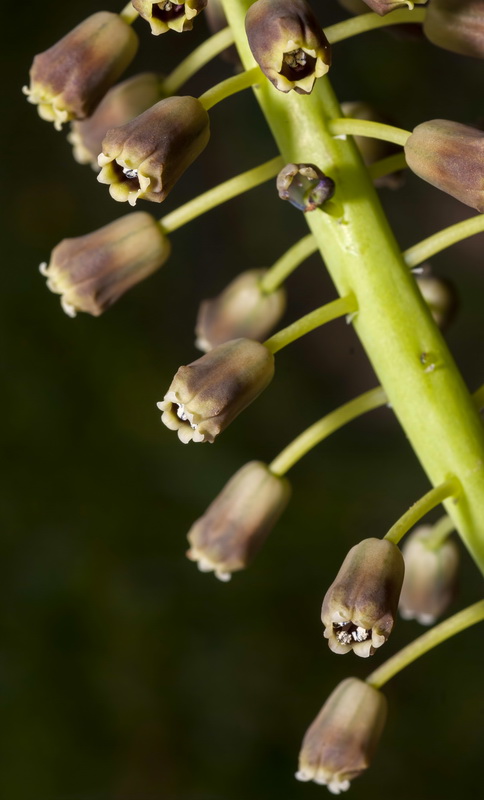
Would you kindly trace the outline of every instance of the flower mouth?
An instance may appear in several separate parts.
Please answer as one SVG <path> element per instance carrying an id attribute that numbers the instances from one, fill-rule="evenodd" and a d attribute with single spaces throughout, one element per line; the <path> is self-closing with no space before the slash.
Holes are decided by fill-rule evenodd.
<path id="1" fill-rule="evenodd" d="M 303 49 L 299 48 L 284 53 L 283 55 L 280 73 L 282 76 L 291 81 L 297 81 L 305 78 L 313 73 L 316 65 L 316 58 Z"/>
<path id="2" fill-rule="evenodd" d="M 186 443 L 192 441 L 197 442 L 212 441 L 204 432 L 200 431 L 199 426 L 200 419 L 197 417 L 198 421 L 195 420 L 196 415 L 187 410 L 186 405 L 177 398 L 173 396 L 174 392 L 169 392 L 163 401 L 157 403 L 157 407 L 162 411 L 162 422 L 170 429 L 176 431 L 181 442 Z"/>
<path id="3" fill-rule="evenodd" d="M 166 0 L 166 2 L 157 3 L 153 5 L 152 14 L 153 17 L 160 20 L 165 23 L 167 23 L 177 18 L 185 13 L 184 4 L 179 4 Z"/>
<path id="4" fill-rule="evenodd" d="M 349 622 L 333 623 L 333 630 L 336 640 L 344 645 L 351 645 L 355 643 L 363 642 L 370 638 L 372 633 L 371 629 L 367 629 L 350 621 Z"/>

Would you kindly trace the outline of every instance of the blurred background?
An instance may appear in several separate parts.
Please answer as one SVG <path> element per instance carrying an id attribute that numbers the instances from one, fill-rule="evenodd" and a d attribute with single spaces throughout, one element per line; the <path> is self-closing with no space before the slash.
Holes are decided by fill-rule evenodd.
<path id="1" fill-rule="evenodd" d="M 3 260 L 1 298 L 4 467 L 1 491 L 0 796 L 15 800 L 298 800 L 327 796 L 326 789 L 293 780 L 302 734 L 333 687 L 348 674 L 362 677 L 424 629 L 401 620 L 388 645 L 370 661 L 331 655 L 319 619 L 321 600 L 349 547 L 366 536 L 381 536 L 429 484 L 389 409 L 372 412 L 323 443 L 290 472 L 293 499 L 252 567 L 225 585 L 200 572 L 185 558 L 187 530 L 238 468 L 254 457 L 268 462 L 299 432 L 327 412 L 377 383 L 353 331 L 340 320 L 279 353 L 275 380 L 263 395 L 211 446 L 184 445 L 162 425 L 156 408 L 179 365 L 196 359 L 193 329 L 199 301 L 216 294 L 241 270 L 270 265 L 307 230 L 302 214 L 278 199 L 272 182 L 208 214 L 172 235 L 173 253 L 166 266 L 97 320 L 84 314 L 69 320 L 37 271 L 60 239 L 88 233 L 129 211 L 113 202 L 90 168 L 74 162 L 66 136 L 41 120 L 21 95 L 32 59 L 100 6 L 92 1 L 64 3 L 45 1 L 8 11 L 3 48 Z M 482 716 L 482 630 L 474 628 L 419 660 L 388 684 L 389 719 L 374 765 L 350 790 L 353 798 L 437 799 L 476 794 Z M 380 31 L 335 46 L 331 77 L 340 100 L 369 100 L 406 129 L 437 116 L 477 125 L 482 121 L 482 64 L 437 49 L 425 41 Z M 210 145 L 161 207 L 138 205 L 160 216 L 204 190 L 275 155 L 275 146 L 249 90 L 213 109 Z M 482 383 L 482 235 L 435 257 L 433 271 L 456 282 L 461 309 L 447 337 L 471 391 Z M 402 190 L 380 193 L 402 249 L 473 212 L 409 175 Z M 147 69 L 168 73 L 208 32 L 202 17 L 191 33 L 153 37 L 143 20 L 134 24 L 142 45 L 127 75 Z M 336 295 L 319 257 L 313 257 L 290 278 L 286 323 Z M 463 550 L 461 588 L 452 612 L 480 598 L 482 578 Z M 219 58 L 200 72 L 182 91 L 197 95 L 232 72 Z M 313 5 L 323 25 L 343 19 L 347 14 L 336 1 Z M 117 3 L 107 2 L 103 9 L 119 11 Z"/>

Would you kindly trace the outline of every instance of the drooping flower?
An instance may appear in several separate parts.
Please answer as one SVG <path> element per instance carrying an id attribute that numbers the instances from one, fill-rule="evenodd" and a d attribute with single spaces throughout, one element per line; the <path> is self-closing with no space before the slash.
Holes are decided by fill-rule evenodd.
<path id="1" fill-rule="evenodd" d="M 154 0 L 132 0 L 132 5 L 139 13 L 142 18 L 149 22 L 152 34 L 157 35 L 165 33 L 171 30 L 178 32 L 182 32 L 193 29 L 193 20 L 207 5 L 207 0 L 181 0 L 181 2 L 174 2 L 171 0 L 163 0 L 159 3 Z"/>
<path id="2" fill-rule="evenodd" d="M 484 59 L 484 3 L 480 0 L 432 0 L 428 5 L 423 27 L 424 34 L 432 43 L 449 51 L 477 58 Z"/>

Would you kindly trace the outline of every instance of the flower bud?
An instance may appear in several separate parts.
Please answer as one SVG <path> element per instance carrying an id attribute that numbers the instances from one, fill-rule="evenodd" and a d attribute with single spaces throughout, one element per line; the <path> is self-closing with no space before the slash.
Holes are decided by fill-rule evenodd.
<path id="1" fill-rule="evenodd" d="M 255 59 L 262 71 L 279 91 L 287 92 L 292 89 L 301 94 L 311 94 L 315 80 L 328 72 L 331 61 L 331 53 L 330 46 L 319 24 L 306 0 L 257 0 L 249 9 L 246 16 L 246 30 L 250 48 Z"/>
<path id="2" fill-rule="evenodd" d="M 274 373 L 274 357 L 264 345 L 248 339 L 236 339 L 220 345 L 187 366 L 180 367 L 162 401 L 156 405 L 163 411 L 162 422 L 172 430 L 176 430 L 181 442 L 211 442 L 269 385 Z"/>
<path id="3" fill-rule="evenodd" d="M 405 144 L 405 158 L 410 169 L 422 179 L 451 195 L 465 204 L 484 213 L 484 172 L 482 166 L 484 158 L 484 131 L 452 121 L 436 119 L 422 123 L 415 128 Z"/>
<path id="4" fill-rule="evenodd" d="M 61 295 L 61 306 L 69 316 L 74 317 L 77 311 L 84 311 L 97 317 L 129 289 L 158 269 L 167 260 L 171 248 L 158 223 L 152 216 L 144 212 L 136 212 L 123 217 L 90 234 L 61 241 L 53 250 L 49 264 L 41 264 L 40 272 L 48 278 L 47 285 L 50 290 Z"/>
<path id="5" fill-rule="evenodd" d="M 341 654 L 354 650 L 355 654 L 362 657 L 368 657 L 387 640 L 393 627 L 404 574 L 404 562 L 401 552 L 393 542 L 385 539 L 368 538 L 350 549 L 333 583 L 326 593 L 322 608 L 322 620 L 325 627 L 324 635 L 332 651 Z"/>
<path id="6" fill-rule="evenodd" d="M 318 784 L 326 785 L 331 793 L 336 794 L 349 789 L 350 781 L 362 774 L 368 767 L 374 755 L 386 720 L 387 708 L 386 698 L 382 693 L 367 683 L 356 678 L 348 678 L 340 683 L 329 697 L 305 735 L 299 757 L 299 770 L 296 774 L 297 779 L 303 781 L 312 780 Z"/>
<path id="7" fill-rule="evenodd" d="M 430 625 L 443 614 L 455 595 L 459 562 L 459 551 L 455 541 L 448 538 L 436 546 L 432 526 L 420 526 L 409 535 L 402 549 L 405 562 L 405 575 L 399 603 L 400 614 L 405 619 L 415 619 L 423 625 Z"/>
<path id="8" fill-rule="evenodd" d="M 319 168 L 312 164 L 286 164 L 277 176 L 276 185 L 280 198 L 288 201 L 296 208 L 306 213 L 320 207 L 333 196 L 335 189 L 335 182 L 323 173 Z"/>
<path id="9" fill-rule="evenodd" d="M 117 13 L 99 12 L 89 17 L 49 49 L 35 57 L 30 72 L 31 86 L 22 88 L 30 103 L 37 104 L 40 118 L 54 122 L 55 129 L 60 130 L 63 123 L 73 119 L 83 119 L 91 114 L 106 92 L 116 81 L 134 57 L 138 46 L 138 39 L 131 27 Z"/>
<path id="10" fill-rule="evenodd" d="M 433 0 L 428 5 L 423 27 L 424 34 L 433 44 L 453 52 L 482 59 L 484 55 L 484 3 L 480 0 Z"/>
<path id="11" fill-rule="evenodd" d="M 204 149 L 209 139 L 209 117 L 201 103 L 193 97 L 182 96 L 163 99 L 136 118 L 120 127 L 109 130 L 104 139 L 101 153 L 98 158 L 98 164 L 102 168 L 96 179 L 101 183 L 108 184 L 111 197 L 117 201 L 127 201 L 134 207 L 138 198 L 158 202 L 162 202 L 186 169 Z"/>
<path id="12" fill-rule="evenodd" d="M 203 515 L 191 527 L 188 537 L 191 547 L 187 554 L 189 559 L 198 562 L 199 569 L 204 572 L 214 571 L 216 577 L 224 581 L 229 580 L 232 572 L 246 568 L 259 550 L 287 504 L 290 493 L 290 485 L 286 479 L 273 474 L 263 462 L 252 461 L 244 466 L 231 478 L 222 491 L 211 504 Z"/>
<path id="13" fill-rule="evenodd" d="M 427 3 L 427 0 L 364 0 L 365 4 L 373 11 L 382 16 L 383 16 L 397 9 L 407 8 L 412 9 L 416 5 Z"/>
<path id="14" fill-rule="evenodd" d="M 162 98 L 161 83 L 161 77 L 154 73 L 142 73 L 126 80 L 110 89 L 90 117 L 84 120 L 74 121 L 71 126 L 71 131 L 67 138 L 73 146 L 73 153 L 75 160 L 82 164 L 90 164 L 97 172 L 98 168 L 98 156 L 102 149 L 103 140 L 108 130 L 123 125 L 137 116 L 156 103 Z"/>
<path id="15" fill-rule="evenodd" d="M 363 158 L 365 165 L 369 166 L 377 161 L 400 152 L 401 147 L 393 143 L 365 136 L 354 136 L 354 141 Z M 343 102 L 341 106 L 344 116 L 356 119 L 372 121 L 380 123 L 394 125 L 393 121 L 381 114 L 369 104 L 364 102 Z M 377 178 L 374 182 L 377 187 L 384 187 L 394 189 L 399 188 L 403 182 L 403 171 L 396 172 Z"/>
<path id="16" fill-rule="evenodd" d="M 161 2 L 155 2 L 152 0 L 132 0 L 132 5 L 139 13 L 142 18 L 149 22 L 151 29 L 152 35 L 159 35 L 171 30 L 178 32 L 182 32 L 193 29 L 193 19 L 207 6 L 207 0 L 181 0 L 181 2 L 172 2 L 169 0 L 164 0 Z"/>
<path id="17" fill-rule="evenodd" d="M 196 346 L 205 353 L 218 345 L 235 338 L 245 338 L 263 341 L 280 318 L 285 310 L 286 296 L 284 288 L 280 288 L 270 293 L 264 293 L 261 289 L 261 280 L 267 270 L 252 270 L 243 273 L 236 278 L 215 298 L 203 301 L 200 306 L 196 326 Z"/>
<path id="18" fill-rule="evenodd" d="M 450 281 L 432 275 L 430 270 L 415 276 L 417 284 L 424 299 L 427 304 L 436 323 L 440 329 L 446 330 L 454 318 L 457 310 L 458 302 L 456 288 Z"/>

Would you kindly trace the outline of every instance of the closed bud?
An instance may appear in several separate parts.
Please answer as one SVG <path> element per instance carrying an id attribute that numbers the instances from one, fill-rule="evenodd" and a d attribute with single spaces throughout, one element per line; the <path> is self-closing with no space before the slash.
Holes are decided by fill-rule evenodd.
<path id="1" fill-rule="evenodd" d="M 277 176 L 276 185 L 280 199 L 287 200 L 296 208 L 306 213 L 320 207 L 333 196 L 335 189 L 335 182 L 323 173 L 318 167 L 312 164 L 286 164 Z"/>
<path id="2" fill-rule="evenodd" d="M 261 282 L 266 270 L 252 270 L 243 273 L 236 278 L 216 297 L 201 303 L 196 324 L 196 347 L 205 352 L 224 342 L 240 337 L 263 341 L 284 313 L 287 295 L 282 287 L 270 293 L 264 293 L 261 288 Z"/>
<path id="3" fill-rule="evenodd" d="M 55 129 L 60 130 L 63 123 L 73 119 L 83 119 L 91 114 L 106 92 L 115 82 L 133 59 L 138 46 L 138 39 L 131 27 L 117 14 L 106 12 L 98 12 L 85 20 L 48 50 L 35 57 L 30 72 L 30 86 L 23 89 L 30 103 L 38 104 L 38 112 L 42 119 L 54 122 Z"/>
<path id="4" fill-rule="evenodd" d="M 484 55 L 484 4 L 482 0 L 433 0 L 428 5 L 423 27 L 424 34 L 433 44 L 453 52 L 482 59 Z"/>
<path id="5" fill-rule="evenodd" d="M 377 161 L 400 152 L 400 147 L 393 143 L 365 136 L 354 136 L 354 141 L 363 158 L 365 165 L 369 166 Z M 393 125 L 394 121 L 383 115 L 369 104 L 364 102 L 345 102 L 340 105 L 344 116 L 356 119 L 372 121 L 380 123 Z M 377 178 L 374 182 L 377 187 L 384 187 L 394 189 L 399 188 L 403 182 L 403 170 Z"/>
<path id="6" fill-rule="evenodd" d="M 313 780 L 317 784 L 326 785 L 331 793 L 338 794 L 349 789 L 351 781 L 363 773 L 369 766 L 374 755 L 386 720 L 387 708 L 386 699 L 382 693 L 367 683 L 356 678 L 348 678 L 340 683 L 329 697 L 305 735 L 299 757 L 299 770 L 296 774 L 297 779 L 303 781 Z"/>
<path id="7" fill-rule="evenodd" d="M 433 624 L 445 611 L 455 595 L 459 562 L 459 552 L 456 542 L 449 538 L 436 544 L 432 526 L 420 526 L 409 535 L 402 549 L 405 565 L 405 575 L 399 603 L 400 614 L 405 619 L 415 619 L 423 625 Z"/>
<path id="8" fill-rule="evenodd" d="M 274 356 L 264 345 L 248 339 L 237 339 L 220 345 L 187 366 L 180 367 L 162 401 L 156 405 L 163 411 L 162 421 L 169 428 L 176 431 L 181 442 L 211 442 L 269 385 L 274 373 Z"/>
<path id="9" fill-rule="evenodd" d="M 429 308 L 434 320 L 440 329 L 446 330 L 454 318 L 457 310 L 458 302 L 457 294 L 455 286 L 448 280 L 436 277 L 428 270 L 424 270 L 423 274 L 416 274 L 416 281 L 422 295 Z"/>
<path id="10" fill-rule="evenodd" d="M 98 181 L 109 186 L 109 192 L 116 201 L 127 201 L 134 207 L 138 198 L 158 202 L 162 202 L 186 169 L 204 149 L 210 137 L 208 114 L 197 99 L 187 96 L 165 98 L 134 119 L 122 126 L 108 131 L 103 141 L 102 152 L 98 158 L 98 164 L 102 168 L 97 177 Z"/>
<path id="11" fill-rule="evenodd" d="M 262 71 L 279 91 L 287 92 L 293 89 L 300 94 L 308 94 L 312 91 L 315 80 L 328 72 L 331 61 L 331 53 L 330 46 L 308 3 L 304 0 L 257 0 L 249 9 L 246 16 L 246 30 L 250 48 L 255 59 Z"/>
<path id="12" fill-rule="evenodd" d="M 484 213 L 484 171 L 482 167 L 484 159 L 484 131 L 452 121 L 436 119 L 422 123 L 415 128 L 405 144 L 405 158 L 410 169 L 421 178 L 439 189 L 451 195 L 465 204 Z"/>
<path id="13" fill-rule="evenodd" d="M 290 486 L 286 479 L 273 474 L 264 463 L 255 461 L 247 464 L 236 473 L 208 508 L 204 515 L 195 522 L 188 533 L 188 539 L 191 546 L 187 554 L 190 560 L 198 562 L 199 569 L 204 572 L 214 571 L 216 577 L 224 581 L 229 580 L 233 572 L 246 568 L 261 547 L 288 502 L 290 491 Z"/>
<path id="14" fill-rule="evenodd" d="M 368 657 L 388 639 L 394 624 L 404 573 L 404 561 L 401 552 L 393 542 L 385 539 L 369 538 L 351 548 L 338 573 L 335 580 L 326 593 L 322 608 L 322 621 L 325 626 L 324 635 L 332 652 L 343 654 L 353 650 L 357 656 Z"/>
<path id="15" fill-rule="evenodd" d="M 139 13 L 142 18 L 149 22 L 152 34 L 159 35 L 171 30 L 178 32 L 182 32 L 193 29 L 193 20 L 207 5 L 207 0 L 182 0 L 182 2 L 172 2 L 169 0 L 165 0 L 161 2 L 153 2 L 153 0 L 132 0 L 132 5 Z"/>
<path id="16" fill-rule="evenodd" d="M 382 16 L 383 16 L 395 10 L 405 8 L 413 9 L 414 5 L 425 4 L 428 0 L 364 0 L 365 4 L 373 11 Z"/>
<path id="17" fill-rule="evenodd" d="M 47 285 L 50 290 L 61 295 L 61 305 L 68 315 L 74 317 L 77 311 L 83 311 L 97 317 L 129 289 L 158 269 L 169 258 L 170 244 L 156 220 L 147 213 L 137 212 L 123 217 L 90 234 L 61 241 L 53 250 L 49 264 L 41 264 L 40 271 L 47 279 Z"/>
<path id="18" fill-rule="evenodd" d="M 98 156 L 101 151 L 104 138 L 109 129 L 116 128 L 123 125 L 143 112 L 162 99 L 161 82 L 161 77 L 154 73 L 142 73 L 118 84 L 110 89 L 90 117 L 84 120 L 74 121 L 71 126 L 71 131 L 67 138 L 72 145 L 74 158 L 81 164 L 90 164 L 97 172 L 98 168 Z"/>

